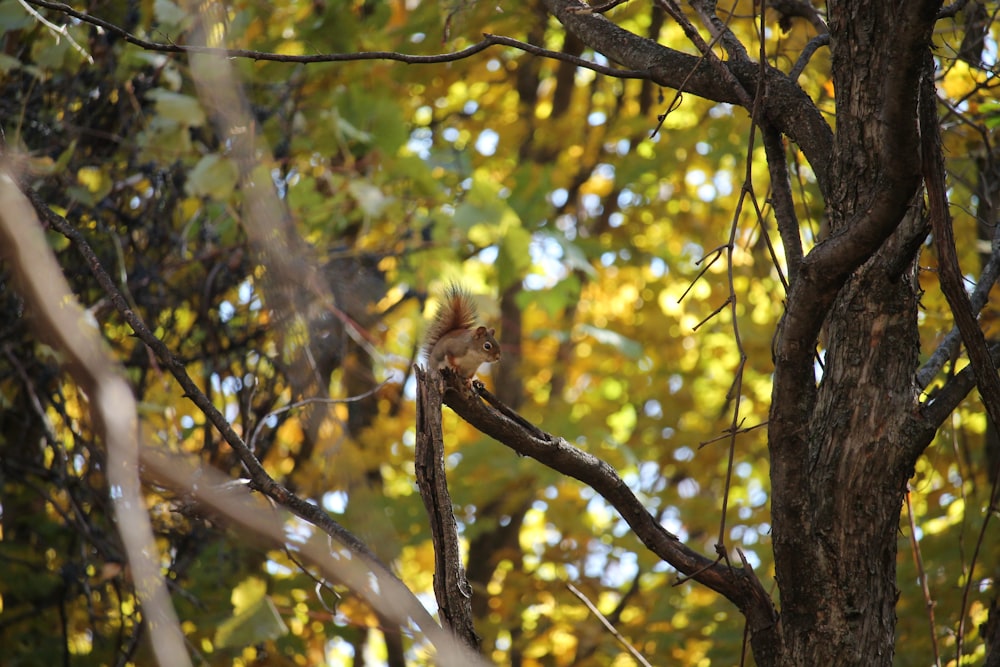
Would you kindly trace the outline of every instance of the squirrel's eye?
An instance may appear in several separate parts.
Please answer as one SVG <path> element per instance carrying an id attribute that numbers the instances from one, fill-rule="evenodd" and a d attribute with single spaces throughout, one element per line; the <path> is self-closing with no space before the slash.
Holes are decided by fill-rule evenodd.
<path id="1" fill-rule="evenodd" d="M 483 346 L 484 350 L 488 351 L 492 350 L 493 346 L 491 342 L 485 342 Z"/>

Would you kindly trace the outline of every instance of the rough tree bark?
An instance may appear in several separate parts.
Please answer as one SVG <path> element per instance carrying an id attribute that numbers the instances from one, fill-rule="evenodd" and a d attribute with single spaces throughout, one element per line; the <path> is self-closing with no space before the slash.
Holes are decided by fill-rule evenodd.
<path id="1" fill-rule="evenodd" d="M 827 3 L 838 131 L 832 137 L 815 107 L 783 72 L 748 61 L 745 52 L 728 45 L 726 66 L 744 90 L 736 90 L 722 77 L 713 77 L 706 62 L 690 63 L 674 50 L 625 32 L 602 17 L 579 12 L 570 0 L 545 0 L 548 8 L 577 38 L 628 68 L 649 70 L 657 82 L 718 101 L 737 102 L 764 76 L 763 121 L 799 144 L 816 173 L 825 198 L 831 236 L 804 257 L 789 289 L 786 314 L 775 342 L 776 367 L 769 432 L 772 473 L 773 543 L 781 603 L 780 632 L 769 631 L 768 643 L 752 642 L 758 665 L 891 665 L 894 650 L 896 542 L 902 500 L 914 463 L 936 428 L 935 416 L 922 414 L 915 377 L 918 361 L 916 258 L 928 229 L 919 199 L 921 171 L 918 128 L 918 90 L 929 59 L 932 31 L 941 3 L 936 1 L 889 3 L 860 0 Z M 825 349 L 822 371 L 818 374 L 816 350 Z"/>

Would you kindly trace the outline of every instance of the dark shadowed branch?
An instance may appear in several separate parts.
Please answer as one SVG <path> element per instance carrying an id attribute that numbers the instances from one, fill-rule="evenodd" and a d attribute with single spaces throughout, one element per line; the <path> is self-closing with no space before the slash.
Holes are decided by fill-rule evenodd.
<path id="1" fill-rule="evenodd" d="M 443 623 L 473 650 L 480 650 L 480 640 L 474 628 L 472 609 L 472 591 L 463 566 L 457 524 L 445 474 L 440 385 L 436 373 L 417 368 L 416 440 L 414 453 L 416 481 L 428 515 L 434 549 L 434 590 Z"/>
<path id="2" fill-rule="evenodd" d="M 994 424 L 1000 424 L 1000 380 L 985 339 L 964 287 L 964 277 L 959 266 L 947 196 L 944 164 L 937 110 L 937 97 L 933 81 L 933 64 L 928 61 L 927 72 L 921 87 L 920 119 L 922 164 L 935 245 L 938 254 L 940 283 L 966 347 L 970 361 L 985 408 Z"/>
<path id="3" fill-rule="evenodd" d="M 407 617 L 436 645 L 455 644 L 452 635 L 441 628 L 402 582 L 375 555 L 361 540 L 329 516 L 321 507 L 295 494 L 272 478 L 232 426 L 188 374 L 184 365 L 129 306 L 87 241 L 70 223 L 32 195 L 33 204 L 46 223 L 69 239 L 81 254 L 109 299 L 140 340 L 155 354 L 160 364 L 172 374 L 187 396 L 203 413 L 237 455 L 247 471 L 251 485 L 279 505 L 320 529 L 342 547 L 343 557 L 356 559 L 365 564 L 377 582 L 376 586 L 354 591 L 381 613 L 405 626 Z M 391 599 L 382 597 L 381 592 L 393 591 Z"/>
<path id="4" fill-rule="evenodd" d="M 608 463 L 575 447 L 565 440 L 540 430 L 502 403 L 478 382 L 471 389 L 450 374 L 446 379 L 444 402 L 460 416 L 481 431 L 522 455 L 531 457 L 554 470 L 588 485 L 616 509 L 642 542 L 654 553 L 682 573 L 726 597 L 742 611 L 755 637 L 755 649 L 779 651 L 783 644 L 777 612 L 769 595 L 749 568 L 729 567 L 694 551 L 682 543 L 659 522 L 639 501 L 624 481 Z"/>
<path id="5" fill-rule="evenodd" d="M 202 54 L 230 58 L 241 58 L 259 61 L 306 64 L 382 60 L 396 61 L 408 64 L 438 64 L 463 60 L 495 46 L 505 46 L 518 49 L 533 55 L 562 61 L 609 76 L 631 79 L 650 79 L 649 73 L 643 71 L 625 70 L 606 66 L 572 55 L 543 48 L 508 37 L 495 35 L 485 35 L 481 41 L 455 52 L 431 55 L 416 55 L 390 51 L 379 51 L 301 55 L 281 54 L 256 50 L 212 47 L 201 45 L 151 41 L 135 35 L 110 22 L 88 13 L 77 10 L 65 4 L 46 0 L 24 0 L 29 4 L 59 12 L 81 21 L 98 27 L 134 45 L 150 51 L 181 54 Z"/>
<path id="6" fill-rule="evenodd" d="M 139 478 L 138 424 L 136 403 L 123 374 L 72 292 L 44 236 L 36 214 L 10 174 L 0 170 L 0 257 L 10 264 L 26 304 L 31 310 L 37 335 L 60 351 L 70 373 L 89 398 L 90 414 L 94 429 L 107 448 L 108 464 L 106 468 L 119 534 L 125 549 L 145 621 L 156 629 L 150 633 L 154 654 L 161 667 L 190 665 L 183 634 L 159 565 L 160 553 L 145 506 Z"/>

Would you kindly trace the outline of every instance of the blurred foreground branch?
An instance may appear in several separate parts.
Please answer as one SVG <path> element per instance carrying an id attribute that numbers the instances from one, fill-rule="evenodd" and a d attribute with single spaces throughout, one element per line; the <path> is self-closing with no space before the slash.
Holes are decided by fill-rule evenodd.
<path id="1" fill-rule="evenodd" d="M 331 578 L 340 581 L 357 593 L 374 609 L 404 628 L 412 621 L 439 650 L 439 664 L 468 665 L 476 658 L 471 652 L 461 647 L 452 634 L 442 629 L 414 595 L 362 541 L 331 517 L 319 506 L 293 493 L 270 476 L 254 454 L 221 413 L 188 374 L 184 365 L 130 307 L 84 237 L 63 218 L 39 201 L 36 195 L 32 194 L 33 203 L 49 225 L 70 239 L 84 258 L 109 299 L 140 340 L 154 353 L 161 364 L 172 374 L 189 398 L 203 413 L 237 455 L 247 470 L 251 486 L 295 515 L 320 529 L 343 548 L 336 551 L 336 561 L 328 554 L 331 563 L 363 563 L 365 576 L 355 576 L 348 572 L 340 573 L 335 567 L 330 573 Z M 178 479 L 184 485 L 173 488 L 180 493 L 198 495 L 198 490 L 190 488 L 193 475 L 186 473 Z M 143 463 L 147 463 L 148 455 L 144 449 Z"/>
<path id="2" fill-rule="evenodd" d="M 135 401 L 118 365 L 106 349 L 95 322 L 89 320 L 74 296 L 47 243 L 34 210 L 7 171 L 0 171 L 0 249 L 16 278 L 16 284 L 30 310 L 36 334 L 65 356 L 64 362 L 76 382 L 88 397 L 93 428 L 107 446 L 107 475 L 119 533 L 124 545 L 156 658 L 163 667 L 183 667 L 191 664 L 184 643 L 184 638 L 160 569 L 160 557 L 141 491 L 138 467 L 138 426 Z"/>

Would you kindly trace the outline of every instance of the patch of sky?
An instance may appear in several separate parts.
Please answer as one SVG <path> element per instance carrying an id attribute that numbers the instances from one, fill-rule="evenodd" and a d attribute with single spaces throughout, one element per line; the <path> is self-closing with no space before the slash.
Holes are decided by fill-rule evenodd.
<path id="1" fill-rule="evenodd" d="M 490 129 L 484 129 L 479 135 L 475 143 L 475 150 L 484 156 L 491 156 L 495 154 L 498 145 L 499 135 L 494 131 Z"/>
<path id="2" fill-rule="evenodd" d="M 694 456 L 694 450 L 687 446 L 683 446 L 674 450 L 673 455 L 674 459 L 678 461 L 685 462 L 693 460 Z"/>
<path id="3" fill-rule="evenodd" d="M 581 203 L 584 210 L 591 216 L 599 216 L 603 211 L 603 207 L 601 203 L 601 198 L 598 194 L 589 193 L 583 195 L 581 198 Z"/>
<path id="4" fill-rule="evenodd" d="M 326 511 L 337 514 L 343 514 L 346 510 L 348 502 L 348 494 L 342 491 L 332 491 L 324 494 L 322 498 L 322 506 Z"/>
<path id="5" fill-rule="evenodd" d="M 221 390 L 224 395 L 232 395 L 243 389 L 243 384 L 240 379 L 232 376 L 228 376 L 221 381 Z"/>
<path id="6" fill-rule="evenodd" d="M 714 119 L 731 116 L 733 107 L 730 103 L 721 103 L 712 107 L 709 111 L 709 116 Z"/>
<path id="7" fill-rule="evenodd" d="M 682 498 L 687 499 L 695 497 L 700 493 L 700 484 L 693 477 L 686 477 L 677 482 L 677 489 L 678 495 Z"/>
<path id="8" fill-rule="evenodd" d="M 495 246 L 488 246 L 478 253 L 478 259 L 486 265 L 491 265 L 496 262 L 498 255 L 498 248 Z"/>
<path id="9" fill-rule="evenodd" d="M 553 280 L 560 280 L 566 276 L 567 270 L 563 260 L 565 256 L 564 248 L 556 237 L 549 235 L 534 235 L 529 246 L 529 252 L 533 264 L 537 266 L 540 276 L 546 284 L 551 285 Z"/>
<path id="10" fill-rule="evenodd" d="M 430 128 L 424 127 L 416 127 L 410 134 L 407 144 L 408 151 L 424 160 L 429 159 L 430 155 L 430 151 L 433 146 L 433 134 Z"/>
<path id="11" fill-rule="evenodd" d="M 719 170 L 713 177 L 712 182 L 718 194 L 722 196 L 726 196 L 731 195 L 733 191 L 732 175 L 729 171 L 723 170 Z"/>
<path id="12" fill-rule="evenodd" d="M 751 506 L 756 507 L 763 507 L 767 502 L 768 498 L 768 494 L 764 491 L 763 487 L 759 481 L 754 479 L 749 479 L 747 486 L 747 497 Z"/>
<path id="13" fill-rule="evenodd" d="M 684 244 L 682 250 L 683 254 L 695 261 L 701 260 L 704 256 L 704 248 L 699 244 L 689 241 Z"/>
<path id="14" fill-rule="evenodd" d="M 992 70 L 998 63 L 998 53 L 1000 53 L 1000 48 L 998 48 L 998 42 L 988 31 L 984 36 L 984 49 L 982 54 L 982 58 L 985 64 Z"/>

